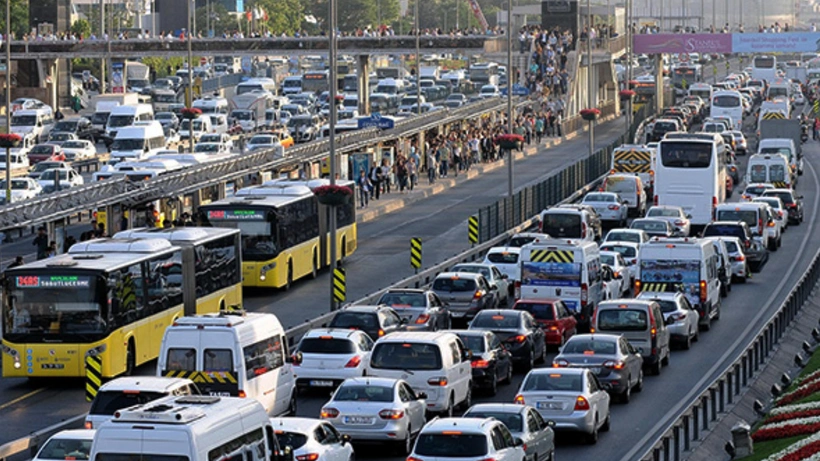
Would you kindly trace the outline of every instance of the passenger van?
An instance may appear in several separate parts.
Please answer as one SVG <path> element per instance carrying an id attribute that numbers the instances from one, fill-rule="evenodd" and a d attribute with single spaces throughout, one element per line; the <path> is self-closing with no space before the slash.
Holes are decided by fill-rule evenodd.
<path id="1" fill-rule="evenodd" d="M 640 177 L 632 174 L 619 173 L 607 176 L 604 182 L 604 191 L 617 193 L 628 205 L 628 215 L 639 217 L 645 214 L 647 207 L 647 195 Z"/>
<path id="2" fill-rule="evenodd" d="M 751 232 L 753 239 L 765 247 L 771 249 L 767 227 L 775 227 L 774 216 L 771 214 L 770 207 L 764 203 L 758 202 L 742 202 L 738 203 L 726 203 L 720 205 L 716 208 L 715 221 L 741 221 L 746 223 Z"/>
<path id="3" fill-rule="evenodd" d="M 286 96 L 298 94 L 302 92 L 302 76 L 290 76 L 283 79 L 282 84 L 282 95 Z"/>
<path id="4" fill-rule="evenodd" d="M 11 119 L 11 132 L 20 136 L 33 135 L 38 144 L 47 138 L 55 122 L 53 116 L 51 109 L 28 109 L 26 110 L 18 110 L 13 113 Z"/>
<path id="5" fill-rule="evenodd" d="M 192 136 L 195 144 L 203 134 L 211 133 L 213 129 L 211 118 L 207 116 L 202 116 L 192 120 L 187 119 L 182 120 L 179 131 L 179 135 L 181 139 L 187 139 Z"/>
<path id="6" fill-rule="evenodd" d="M 803 160 L 797 147 L 792 139 L 786 138 L 771 138 L 760 140 L 758 144 L 758 154 L 783 154 L 788 158 L 793 173 L 799 175 L 803 175 Z"/>
<path id="7" fill-rule="evenodd" d="M 794 188 L 793 179 L 794 179 L 788 159 L 785 154 L 755 154 L 749 157 L 747 168 L 747 172 L 745 180 L 746 184 L 755 183 L 767 183 L 771 184 L 776 188 Z"/>
<path id="8" fill-rule="evenodd" d="M 457 335 L 451 332 L 440 331 L 438 332 L 395 332 L 378 339 L 373 347 L 366 369 L 367 376 L 383 377 L 406 380 L 416 392 L 426 392 L 427 410 L 452 416 L 456 406 L 470 405 L 472 380 L 471 356 Z"/>
<path id="9" fill-rule="evenodd" d="M 576 243 L 555 239 L 547 239 L 524 245 L 521 249 L 519 260 L 521 279 L 516 285 L 516 298 L 529 300 L 538 299 L 560 299 L 578 320 L 579 328 L 585 329 L 589 328 L 591 314 L 602 298 L 603 294 L 600 253 L 598 247 L 594 242 L 582 241 Z"/>
<path id="10" fill-rule="evenodd" d="M 126 159 L 135 160 L 143 160 L 149 158 L 166 149 L 166 140 L 162 126 L 158 121 L 151 121 L 149 122 L 138 122 L 132 126 L 129 126 L 118 129 L 116 137 L 111 145 L 111 163 L 116 163 Z"/>
<path id="11" fill-rule="evenodd" d="M 595 227 L 592 222 L 592 218 L 588 211 L 581 209 L 554 207 L 542 211 L 540 215 L 540 232 L 547 234 L 555 238 L 595 241 L 597 237 Z"/>
<path id="12" fill-rule="evenodd" d="M 662 239 L 654 238 L 642 245 L 639 252 L 635 282 L 635 297 L 641 292 L 658 292 L 681 291 L 700 314 L 700 327 L 705 330 L 710 329 L 712 319 L 720 319 L 720 284 L 717 259 L 721 257 L 716 251 L 711 242 L 702 239 L 686 238 L 672 238 Z"/>
<path id="13" fill-rule="evenodd" d="M 227 115 L 229 112 L 229 105 L 227 99 L 220 97 L 206 97 L 204 98 L 195 100 L 192 105 L 193 108 L 197 108 L 201 110 L 203 114 L 222 114 Z"/>
<path id="14" fill-rule="evenodd" d="M 113 107 L 110 112 L 106 126 L 106 137 L 115 140 L 119 129 L 132 125 L 136 122 L 141 121 L 153 121 L 153 112 L 152 105 L 146 104 L 137 104 L 135 105 L 125 105 Z"/>
<path id="15" fill-rule="evenodd" d="M 607 334 L 622 335 L 642 354 L 644 366 L 649 367 L 653 374 L 660 374 L 662 366 L 669 364 L 671 337 L 659 304 L 654 301 L 630 299 L 617 299 L 601 302 L 595 312 L 592 326 L 593 332 Z"/>
<path id="16" fill-rule="evenodd" d="M 269 417 L 256 400 L 230 397 L 200 396 L 169 396 L 148 403 L 123 409 L 117 412 L 110 423 L 101 425 L 95 435 L 89 459 L 97 461 L 119 461 L 127 459 L 179 461 L 214 461 L 221 460 L 242 461 L 293 461 L 292 450 L 280 447 Z"/>
<path id="17" fill-rule="evenodd" d="M 200 394 L 199 389 L 190 379 L 142 376 L 137 377 L 123 377 L 117 378 L 102 385 L 91 404 L 89 412 L 85 419 L 85 429 L 97 429 L 103 423 L 112 419 L 115 412 L 121 409 L 148 402 L 171 395 L 175 396 L 196 395 Z"/>
<path id="18" fill-rule="evenodd" d="M 625 173 L 637 175 L 640 179 L 644 188 L 649 190 L 649 194 L 651 195 L 654 183 L 654 172 L 656 157 L 656 150 L 643 145 L 623 145 L 613 150 L 612 158 L 612 173 Z"/>
<path id="19" fill-rule="evenodd" d="M 198 316 L 182 317 L 166 330 L 162 341 L 157 367 L 157 376 L 187 377 L 193 380 L 205 395 L 245 397 L 258 400 L 268 414 L 275 416 L 296 413 L 296 390 L 291 358 L 288 352 L 285 332 L 277 317 L 272 314 L 242 312 L 238 314 L 223 313 Z"/>

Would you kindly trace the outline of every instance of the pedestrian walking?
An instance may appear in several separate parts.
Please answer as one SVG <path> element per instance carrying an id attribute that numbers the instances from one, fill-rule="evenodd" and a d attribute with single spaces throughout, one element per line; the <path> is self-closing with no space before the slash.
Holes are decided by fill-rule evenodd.
<path id="1" fill-rule="evenodd" d="M 413 191 L 418 178 L 418 169 L 415 156 L 411 156 L 406 166 L 407 170 L 407 174 L 409 182 L 409 190 Z"/>
<path id="2" fill-rule="evenodd" d="M 367 208 L 369 196 L 372 190 L 372 185 L 364 170 L 365 169 L 361 169 L 357 183 L 359 190 L 360 208 Z"/>
<path id="3" fill-rule="evenodd" d="M 437 168 L 438 167 L 437 163 L 436 156 L 432 151 L 428 153 L 427 165 L 428 181 L 430 185 L 435 183 Z"/>
<path id="4" fill-rule="evenodd" d="M 381 178 L 381 166 L 375 165 L 370 169 L 369 177 L 371 185 L 371 189 L 370 198 L 377 200 L 380 198 Z"/>
<path id="5" fill-rule="evenodd" d="M 37 260 L 45 259 L 48 255 L 49 245 L 48 237 L 46 233 L 46 227 L 39 227 L 37 236 L 34 239 L 32 243 L 36 248 L 36 256 Z"/>

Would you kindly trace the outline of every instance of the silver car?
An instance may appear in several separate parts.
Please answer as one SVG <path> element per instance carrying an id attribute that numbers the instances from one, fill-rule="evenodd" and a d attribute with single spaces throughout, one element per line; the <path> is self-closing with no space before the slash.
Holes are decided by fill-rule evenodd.
<path id="1" fill-rule="evenodd" d="M 654 206 L 649 209 L 646 214 L 646 218 L 652 218 L 661 219 L 669 222 L 676 230 L 677 236 L 684 237 L 689 237 L 691 226 L 691 215 L 687 215 L 682 207 L 674 206 L 662 205 L 660 206 Z"/>
<path id="2" fill-rule="evenodd" d="M 414 440 L 426 422 L 426 394 L 414 392 L 406 381 L 398 379 L 367 377 L 347 379 L 341 384 L 321 410 L 321 418 L 328 421 L 343 434 L 349 435 L 354 443 L 362 442 L 393 443 L 402 456 L 410 453 Z"/>
<path id="3" fill-rule="evenodd" d="M 699 327 L 700 315 L 691 305 L 685 295 L 679 292 L 644 292 L 639 295 L 637 299 L 656 301 L 659 304 L 669 331 L 671 340 L 681 345 L 683 349 L 689 350 L 692 342 L 699 340 Z"/>
<path id="4" fill-rule="evenodd" d="M 480 418 L 493 418 L 504 423 L 514 437 L 521 439 L 524 444 L 526 460 L 553 460 L 555 455 L 554 434 L 550 421 L 545 420 L 534 408 L 528 405 L 522 405 L 499 403 L 486 403 L 474 405 L 465 412 L 463 417 Z"/>
<path id="5" fill-rule="evenodd" d="M 379 299 L 378 304 L 392 307 L 400 317 L 406 321 L 405 331 L 434 331 L 450 328 L 451 321 L 448 309 L 435 293 L 429 290 L 407 288 L 405 289 L 389 289 Z"/>
<path id="6" fill-rule="evenodd" d="M 627 219 L 628 205 L 617 193 L 611 192 L 591 192 L 586 195 L 581 203 L 592 207 L 597 213 L 602 221 L 613 222 L 622 227 L 626 225 Z"/>
<path id="7" fill-rule="evenodd" d="M 515 398 L 515 403 L 534 406 L 542 417 L 555 422 L 554 429 L 581 432 L 587 434 L 587 441 L 592 444 L 597 443 L 599 430 L 605 432 L 610 429 L 610 396 L 603 388 L 591 370 L 582 368 L 543 368 L 530 371 L 523 381 Z"/>
<path id="8" fill-rule="evenodd" d="M 471 320 L 480 311 L 497 307 L 496 291 L 490 289 L 489 284 L 483 276 L 479 274 L 445 272 L 438 275 L 432 285 L 432 289 L 447 306 L 453 319 Z"/>
<path id="9" fill-rule="evenodd" d="M 735 237 L 722 236 L 720 240 L 723 240 L 729 254 L 732 270 L 732 276 L 733 282 L 744 283 L 751 274 L 745 254 L 744 247 L 739 238 Z"/>
<path id="10" fill-rule="evenodd" d="M 508 275 L 504 274 L 493 264 L 475 263 L 462 263 L 451 268 L 451 272 L 456 272 L 477 273 L 483 275 L 491 287 L 495 286 L 497 289 L 498 305 L 501 307 L 508 307 L 512 305 L 508 302 L 513 294 L 513 285 L 509 280 Z"/>

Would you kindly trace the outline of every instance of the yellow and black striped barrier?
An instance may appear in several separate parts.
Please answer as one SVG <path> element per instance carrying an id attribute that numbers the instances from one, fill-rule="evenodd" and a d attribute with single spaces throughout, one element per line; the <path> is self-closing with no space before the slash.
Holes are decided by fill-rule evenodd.
<path id="1" fill-rule="evenodd" d="M 772 183 L 775 188 L 787 188 L 789 187 L 786 182 L 780 181 L 774 181 Z"/>
<path id="2" fill-rule="evenodd" d="M 816 101 L 815 101 L 813 105 L 813 112 L 816 114 L 820 114 L 820 100 Z"/>
<path id="3" fill-rule="evenodd" d="M 237 384 L 238 382 L 236 374 L 229 372 L 189 371 L 183 370 L 172 370 L 163 372 L 163 376 L 175 378 L 186 378 L 196 383 L 202 384 L 207 383 L 211 384 L 215 383 L 226 384 Z"/>
<path id="4" fill-rule="evenodd" d="M 468 220 L 468 238 L 470 243 L 474 244 L 478 243 L 479 239 L 479 221 L 477 216 L 470 216 Z"/>
<path id="5" fill-rule="evenodd" d="M 764 114 L 763 113 L 762 119 L 765 120 L 785 120 L 786 118 L 785 114 L 784 114 L 780 112 L 768 112 Z"/>
<path id="6" fill-rule="evenodd" d="M 346 298 L 346 277 L 344 268 L 335 268 L 333 275 L 333 291 L 334 301 L 338 303 L 344 302 Z"/>
<path id="7" fill-rule="evenodd" d="M 672 292 L 679 291 L 682 286 L 680 283 L 645 283 L 642 287 L 641 291 L 650 292 Z"/>
<path id="8" fill-rule="evenodd" d="M 547 263 L 551 262 L 556 263 L 574 263 L 574 255 L 573 251 L 563 250 L 535 250 L 530 253 L 530 262 Z"/>
<path id="9" fill-rule="evenodd" d="M 86 372 L 85 395 L 87 401 L 92 402 L 97 395 L 102 383 L 102 359 L 97 355 L 89 355 L 85 357 Z"/>
<path id="10" fill-rule="evenodd" d="M 422 239 L 415 237 L 410 239 L 410 262 L 411 266 L 415 269 L 419 269 L 422 264 Z"/>

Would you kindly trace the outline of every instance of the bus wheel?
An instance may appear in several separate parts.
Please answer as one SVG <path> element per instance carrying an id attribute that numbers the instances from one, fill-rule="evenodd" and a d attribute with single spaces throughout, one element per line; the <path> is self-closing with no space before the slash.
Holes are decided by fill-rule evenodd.
<path id="1" fill-rule="evenodd" d="M 135 348 L 134 343 L 132 338 L 128 343 L 127 351 L 126 356 L 126 363 L 125 376 L 131 376 L 135 368 L 135 359 L 136 361 L 135 352 Z"/>
<path id="2" fill-rule="evenodd" d="M 316 280 L 318 273 L 318 264 L 316 251 L 314 248 L 313 255 L 312 266 L 312 270 L 311 277 Z"/>
<path id="3" fill-rule="evenodd" d="M 291 287 L 293 282 L 293 275 L 292 260 L 288 262 L 288 266 L 287 277 L 285 288 L 286 291 L 290 290 Z"/>

